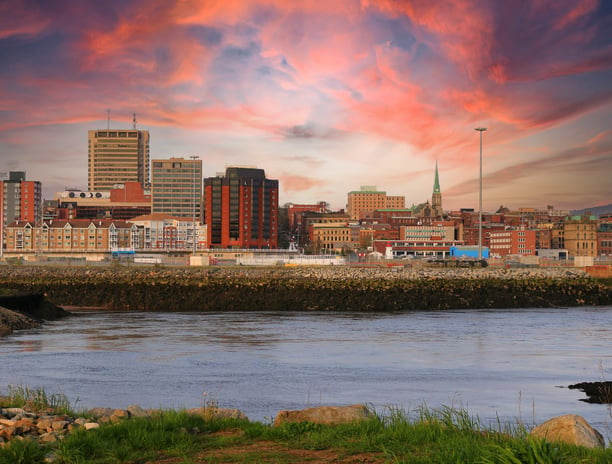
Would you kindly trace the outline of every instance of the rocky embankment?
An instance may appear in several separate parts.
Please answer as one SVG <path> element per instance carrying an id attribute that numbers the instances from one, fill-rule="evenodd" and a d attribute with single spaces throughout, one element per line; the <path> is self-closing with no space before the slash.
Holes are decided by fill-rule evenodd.
<path id="1" fill-rule="evenodd" d="M 95 408 L 88 410 L 77 416 L 58 413 L 51 409 L 46 411 L 32 411 L 25 408 L 14 407 L 10 408 L 0 408 L 0 446 L 15 439 L 28 439 L 43 443 L 53 443 L 62 439 L 72 431 L 80 429 L 90 430 L 99 428 L 101 424 L 114 423 L 135 417 L 148 417 L 160 413 L 160 410 L 145 410 L 137 405 L 130 405 L 127 409 Z M 228 409 L 212 407 L 186 409 L 185 413 L 199 415 L 206 418 L 227 418 L 248 419 L 246 415 L 237 409 Z"/>
<path id="2" fill-rule="evenodd" d="M 114 309 L 156 311 L 191 311 L 285 310 L 389 311 L 488 308 L 555 307 L 590 305 L 607 305 L 612 303 L 612 288 L 590 277 L 581 270 L 564 268 L 504 269 L 480 268 L 466 269 L 404 268 L 356 268 L 345 266 L 311 267 L 230 267 L 165 268 L 157 267 L 82 267 L 76 268 L 54 267 L 0 267 L 0 287 L 14 291 L 45 294 L 49 300 L 59 305 L 104 307 Z"/>
<path id="3" fill-rule="evenodd" d="M 14 330 L 31 328 L 39 326 L 43 320 L 55 320 L 69 315 L 66 311 L 50 302 L 41 294 L 14 294 L 12 295 L 0 295 L 0 336 L 11 333 Z"/>

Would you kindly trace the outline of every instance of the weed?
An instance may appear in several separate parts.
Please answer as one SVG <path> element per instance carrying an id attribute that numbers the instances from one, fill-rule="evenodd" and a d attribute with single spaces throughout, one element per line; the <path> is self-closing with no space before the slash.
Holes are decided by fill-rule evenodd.
<path id="1" fill-rule="evenodd" d="M 45 450 L 38 444 L 30 440 L 13 440 L 10 444 L 0 447 L 0 464 L 29 464 L 38 462 L 42 462 L 45 456 Z"/>
<path id="2" fill-rule="evenodd" d="M 36 412 L 39 411 L 53 410 L 59 413 L 71 414 L 73 411 L 67 398 L 63 393 L 56 393 L 48 395 L 43 387 L 31 388 L 27 386 L 16 386 L 8 385 L 8 400 L 13 406 L 26 408 Z"/>

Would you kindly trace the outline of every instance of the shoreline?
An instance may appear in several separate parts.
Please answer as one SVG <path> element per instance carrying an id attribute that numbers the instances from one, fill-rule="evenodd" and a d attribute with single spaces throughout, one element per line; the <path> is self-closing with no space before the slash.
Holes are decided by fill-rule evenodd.
<path id="1" fill-rule="evenodd" d="M 25 267 L 0 268 L 0 288 L 14 293 L 42 294 L 48 301 L 60 306 L 96 307 L 112 310 L 173 311 L 242 311 L 246 310 L 299 311 L 359 311 L 364 312 L 457 309 L 494 309 L 532 307 L 598 306 L 612 304 L 612 287 L 593 278 L 580 269 L 555 268 L 502 269 L 377 268 L 327 267 L 270 267 L 260 268 L 236 266 L 232 267 L 196 268 L 123 267 L 105 268 Z"/>

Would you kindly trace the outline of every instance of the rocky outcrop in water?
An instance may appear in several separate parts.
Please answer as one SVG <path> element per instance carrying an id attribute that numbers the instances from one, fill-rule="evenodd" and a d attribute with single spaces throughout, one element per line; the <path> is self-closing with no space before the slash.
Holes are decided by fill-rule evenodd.
<path id="1" fill-rule="evenodd" d="M 0 336 L 12 333 L 13 330 L 26 329 L 35 327 L 41 324 L 39 322 L 21 313 L 2 307 L 0 307 Z"/>
<path id="2" fill-rule="evenodd" d="M 4 335 L 10 333 L 14 330 L 33 328 L 39 326 L 43 320 L 55 320 L 66 316 L 70 314 L 63 309 L 46 300 L 43 294 L 22 294 L 20 295 L 0 295 L 0 335 Z"/>
<path id="3" fill-rule="evenodd" d="M 587 395 L 586 399 L 580 400 L 588 403 L 607 404 L 612 404 L 612 381 L 602 381 L 600 382 L 583 382 L 567 386 L 570 389 L 577 389 L 582 391 Z"/>
<path id="4" fill-rule="evenodd" d="M 81 268 L 77 269 L 42 267 L 16 268 L 12 273 L 0 268 L 0 287 L 15 289 L 22 292 L 45 293 L 50 300 L 62 305 L 95 306 L 117 309 L 155 311 L 239 311 L 243 310 L 302 311 L 393 311 L 451 309 L 544 307 L 594 305 L 604 305 L 612 303 L 612 288 L 592 279 L 582 271 L 571 269 L 498 269 L 356 268 L 336 266 L 287 268 L 283 267 L 251 268 L 237 266 L 232 268 Z"/>

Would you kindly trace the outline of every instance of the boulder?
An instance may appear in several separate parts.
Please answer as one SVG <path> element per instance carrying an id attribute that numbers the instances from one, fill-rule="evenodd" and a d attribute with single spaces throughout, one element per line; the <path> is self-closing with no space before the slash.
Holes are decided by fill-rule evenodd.
<path id="1" fill-rule="evenodd" d="M 243 412 L 238 409 L 228 408 L 206 407 L 200 408 L 194 408 L 186 409 L 186 413 L 200 416 L 206 419 L 241 419 L 248 420 L 248 418 Z"/>
<path id="2" fill-rule="evenodd" d="M 534 428 L 531 432 L 532 436 L 541 438 L 550 442 L 562 442 L 574 445 L 583 446 L 589 448 L 605 448 L 605 442 L 603 436 L 596 430 L 582 417 L 578 415 L 566 415 L 553 418 Z"/>
<path id="3" fill-rule="evenodd" d="M 325 406 L 309 408 L 301 410 L 290 410 L 280 411 L 277 415 L 274 421 L 275 427 L 284 423 L 309 422 L 320 424 L 333 425 L 358 421 L 374 417 L 374 415 L 365 405 L 357 404 L 358 405 L 340 406 Z"/>
<path id="4" fill-rule="evenodd" d="M 129 405 L 126 410 L 130 413 L 130 417 L 148 417 L 149 415 L 143 408 L 138 405 Z"/>
<path id="5" fill-rule="evenodd" d="M 19 312 L 0 306 L 0 335 L 8 335 L 14 330 L 27 329 L 39 326 L 41 324 L 30 317 L 29 317 Z"/>

